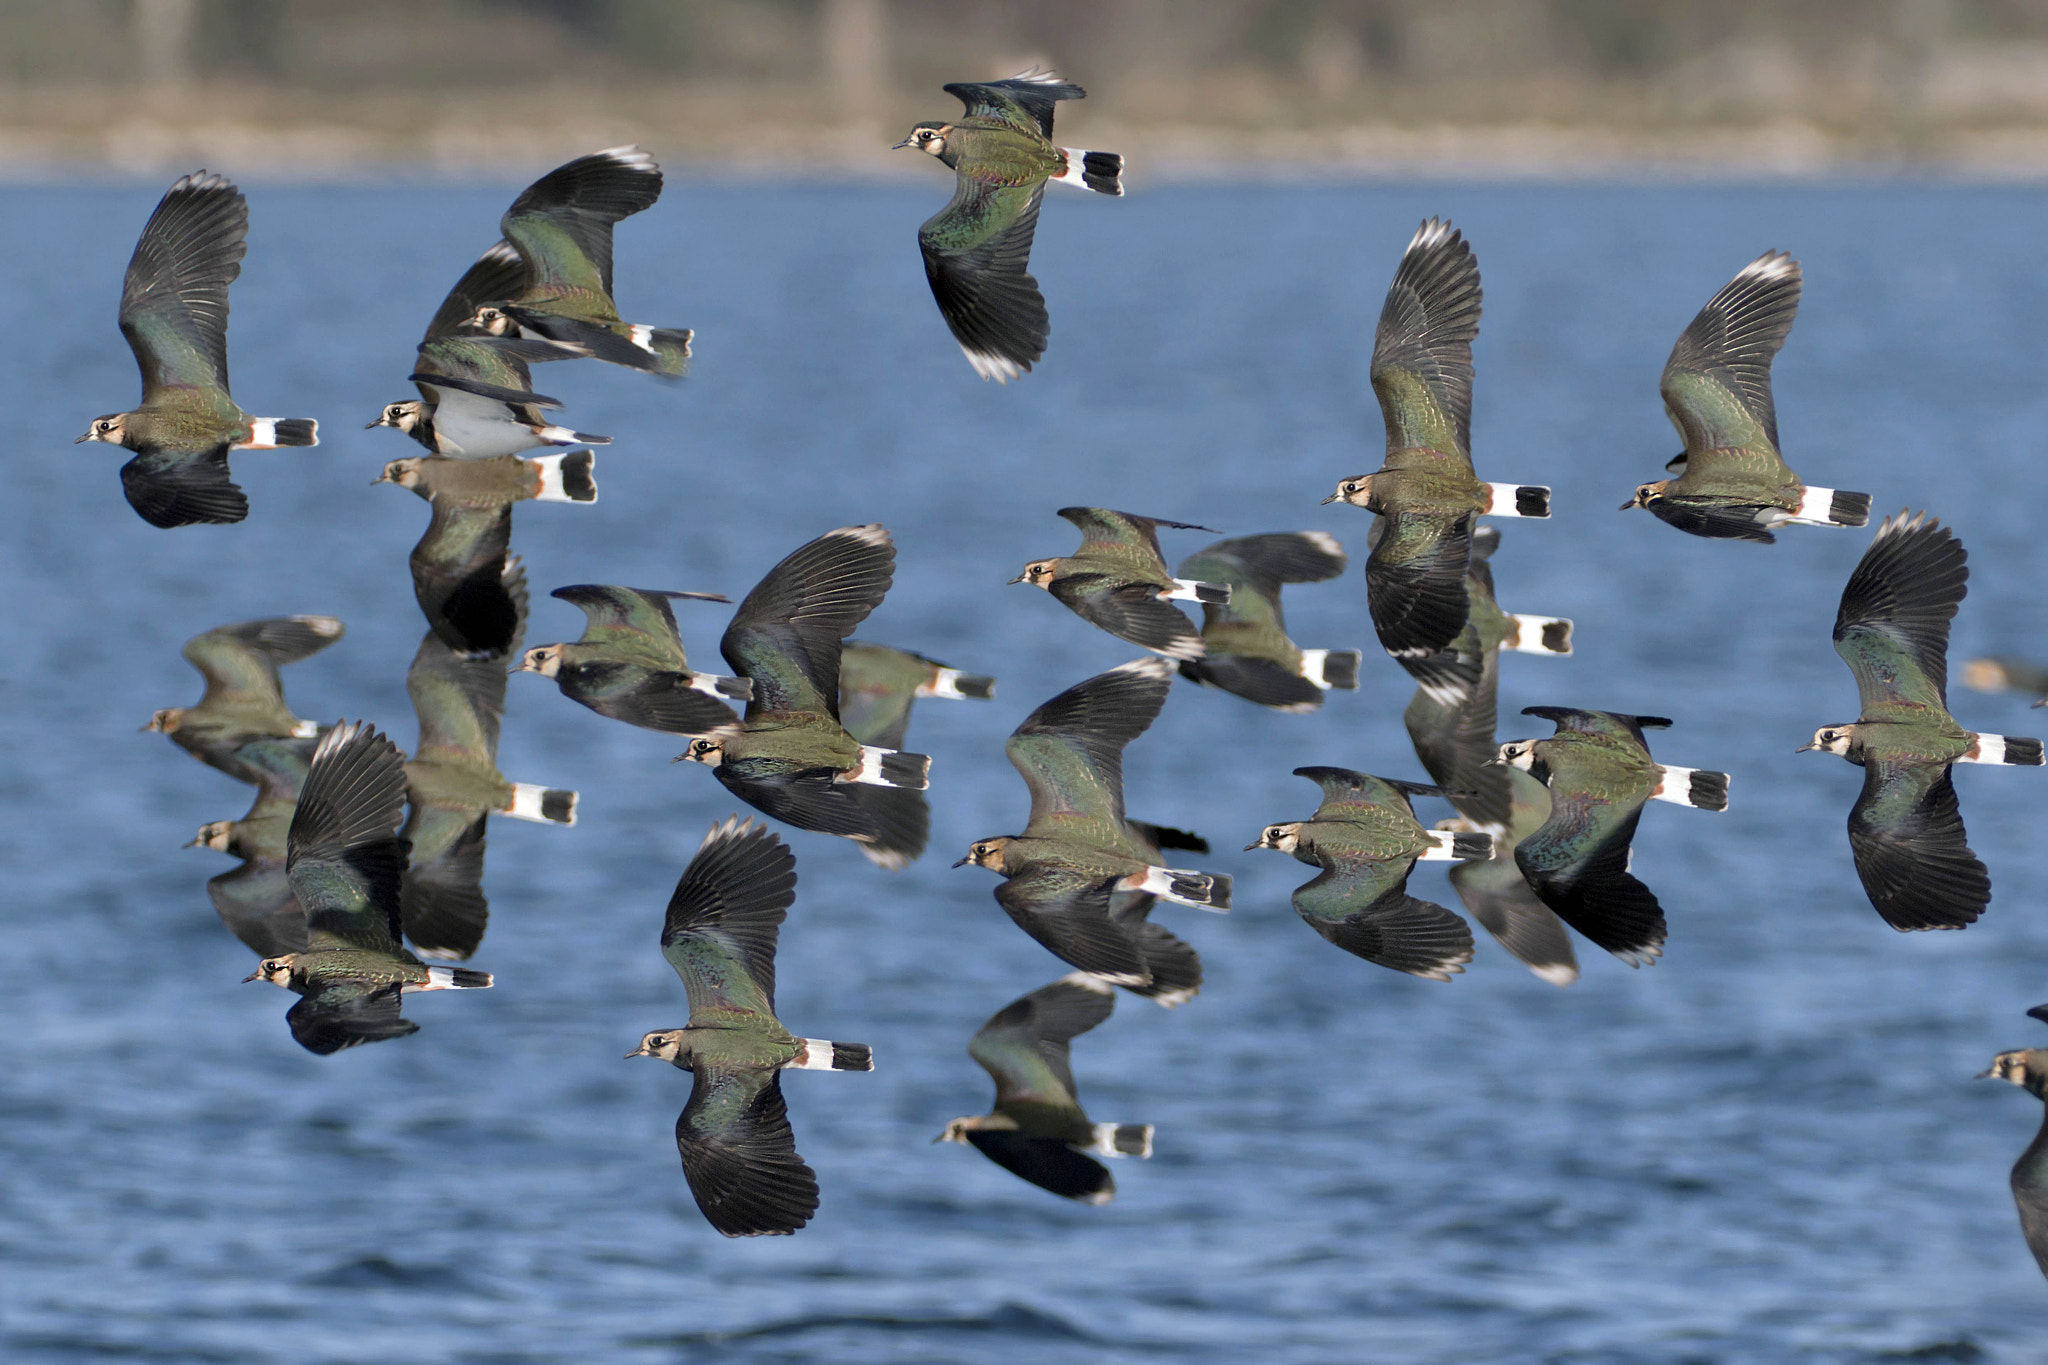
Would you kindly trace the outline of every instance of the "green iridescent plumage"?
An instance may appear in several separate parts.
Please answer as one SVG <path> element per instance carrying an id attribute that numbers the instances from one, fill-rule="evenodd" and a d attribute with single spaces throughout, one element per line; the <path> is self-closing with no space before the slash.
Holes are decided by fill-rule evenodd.
<path id="1" fill-rule="evenodd" d="M 145 729 L 165 734 L 197 759 L 236 779 L 260 786 L 265 775 L 239 762 L 236 752 L 254 739 L 313 738 L 318 726 L 293 715 L 284 700 L 279 669 L 326 648 L 344 633 L 343 623 L 329 616 L 291 616 L 224 625 L 187 640 L 181 655 L 201 673 L 206 685 L 200 702 L 193 706 L 158 710 Z"/>
<path id="2" fill-rule="evenodd" d="M 586 616 L 585 631 L 580 640 L 539 646 L 526 651 L 519 668 L 553 679 L 564 695 L 605 717 L 664 733 L 699 735 L 736 724 L 739 718 L 720 698 L 750 698 L 753 688 L 747 680 L 700 672 L 689 666 L 669 599 L 728 602 L 724 595 L 595 585 L 570 585 L 550 594 L 580 608 Z"/>

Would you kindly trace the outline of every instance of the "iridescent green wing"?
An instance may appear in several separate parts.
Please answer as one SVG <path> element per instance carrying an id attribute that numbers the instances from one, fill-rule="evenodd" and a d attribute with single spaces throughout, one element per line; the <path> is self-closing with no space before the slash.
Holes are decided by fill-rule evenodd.
<path id="1" fill-rule="evenodd" d="M 847 641 L 841 655 L 839 697 L 841 722 L 848 733 L 861 743 L 899 750 L 905 741 L 912 704 L 919 686 L 931 678 L 934 662 L 913 653 L 856 641 Z"/>
<path id="2" fill-rule="evenodd" d="M 1909 519 L 1904 512 L 1884 520 L 1844 589 L 1833 634 L 1836 649 L 1856 677 L 1864 720 L 1873 720 L 1932 711 L 1945 715 L 1946 655 L 1951 621 L 1967 589 L 1966 552 L 1949 530 L 1924 514 Z"/>
<path id="3" fill-rule="evenodd" d="M 730 599 L 717 594 L 641 589 L 604 585 L 571 585 L 556 589 L 551 595 L 575 605 L 585 613 L 586 624 L 580 644 L 630 651 L 637 657 L 659 658 L 678 671 L 689 667 L 669 599 L 726 602 Z"/>
<path id="4" fill-rule="evenodd" d="M 774 833 L 752 822 L 729 818 L 711 830 L 677 884 L 667 910 L 661 940 L 663 954 L 682 980 L 690 1002 L 691 1027 L 716 1027 L 746 1020 L 774 1023 L 775 958 L 779 929 L 795 896 L 795 858 Z"/>
<path id="5" fill-rule="evenodd" d="M 1079 528 L 1084 539 L 1075 556 L 1110 559 L 1131 566 L 1161 580 L 1168 576 L 1157 536 L 1157 528 L 1210 530 L 1204 527 L 1099 508 L 1066 507 L 1056 513 Z"/>
<path id="6" fill-rule="evenodd" d="M 518 653 L 518 631 L 505 652 L 468 656 L 453 649 L 431 629 L 423 637 L 407 674 L 406 686 L 420 725 L 415 757 L 457 756 L 467 764 L 494 771 L 508 678 L 505 655 Z M 525 612 L 524 573 L 514 565 L 510 590 L 517 620 L 523 623 Z"/>
<path id="7" fill-rule="evenodd" d="M 167 387 L 203 390 L 211 406 L 231 415 L 237 411 L 229 398 L 226 347 L 230 284 L 237 278 L 246 249 L 247 201 L 224 177 L 202 172 L 180 178 L 161 200 L 144 229 L 127 268 L 119 314 L 121 331 L 134 351 L 141 373 L 145 406 Z"/>
<path id="8" fill-rule="evenodd" d="M 1265 534 L 1221 540 L 1184 559 L 1174 573 L 1181 579 L 1227 585 L 1233 590 L 1228 604 L 1204 604 L 1205 635 L 1221 626 L 1230 626 L 1229 641 L 1269 653 L 1289 646 L 1280 599 L 1283 584 L 1320 581 L 1339 575 L 1347 563 L 1340 544 L 1324 532 Z"/>
<path id="9" fill-rule="evenodd" d="M 1044 187 L 1042 180 L 1022 185 L 998 184 L 964 173 L 957 175 L 953 199 L 920 227 L 918 237 L 930 287 L 948 328 L 980 374 L 1012 377 L 1043 355 L 1050 320 L 1041 291 L 1027 269 Z"/>
<path id="10" fill-rule="evenodd" d="M 1659 383 L 1668 414 L 1684 438 L 1687 467 L 1683 476 L 1688 485 L 1713 472 L 1717 450 L 1744 457 L 1755 477 L 1777 485 L 1797 481 L 1779 455 L 1770 369 L 1794 322 L 1802 291 L 1799 265 L 1784 253 L 1770 252 L 1750 263 L 1701 309 L 1674 346 Z"/>
<path id="11" fill-rule="evenodd" d="M 815 1173 L 798 1157 L 776 1071 L 740 1070 L 700 1063 L 695 1066 L 692 1094 L 676 1125 L 676 1138 L 686 1178 L 701 1212 L 716 1230 L 729 1237 L 790 1234 L 805 1224 L 819 1203 Z"/>
<path id="12" fill-rule="evenodd" d="M 1323 792 L 1322 802 L 1312 817 L 1315 821 L 1332 821 L 1386 823 L 1388 809 L 1403 812 L 1414 822 L 1409 796 L 1443 796 L 1443 790 L 1431 785 L 1378 777 L 1337 767 L 1311 766 L 1294 769 L 1294 774 L 1315 782 Z"/>
<path id="13" fill-rule="evenodd" d="M 291 616 L 224 625 L 192 638 L 182 648 L 183 657 L 200 671 L 207 685 L 200 706 L 256 700 L 283 706 L 279 667 L 312 655 L 331 644 L 345 632 L 341 620 L 326 616 Z"/>
<path id="14" fill-rule="evenodd" d="M 967 118 L 990 120 L 1049 139 L 1052 134 L 1057 102 L 1085 98 L 1085 91 L 1077 85 L 1062 80 L 1054 73 L 1031 71 L 1000 81 L 977 83 L 961 82 L 944 85 L 944 91 L 962 100 Z"/>
<path id="15" fill-rule="evenodd" d="M 366 722 L 336 726 L 325 735 L 314 754 L 287 837 L 287 869 L 291 888 L 306 912 L 309 932 L 373 951 L 397 952 L 400 931 L 400 887 L 410 847 L 395 834 L 406 795 L 405 761 L 394 745 Z"/>
<path id="16" fill-rule="evenodd" d="M 527 287 L 527 268 L 518 251 L 508 242 L 500 240 L 474 262 L 450 291 L 430 321 L 423 338 L 423 344 L 445 336 L 465 334 L 465 326 L 480 307 L 491 303 L 519 298 Z"/>
<path id="17" fill-rule="evenodd" d="M 501 220 L 501 234 L 516 249 L 528 272 L 523 299 L 571 291 L 611 298 L 613 224 L 654 204 L 662 191 L 662 174 L 650 156 L 636 147 L 619 147 L 578 158 L 548 173 L 521 193 Z"/>
<path id="18" fill-rule="evenodd" d="M 1479 327 L 1482 295 L 1478 268 L 1467 243 L 1448 223 L 1433 218 L 1423 223 L 1407 247 L 1385 300 L 1376 331 L 1370 376 L 1385 421 L 1389 450 L 1421 448 L 1469 461 L 1469 427 L 1474 375 L 1471 348 Z"/>
<path id="19" fill-rule="evenodd" d="M 1111 987 L 1078 973 L 1035 990 L 999 1010 L 976 1033 L 968 1046 L 969 1055 L 991 1075 L 997 1086 L 996 1107 L 1025 1102 L 1080 1116 L 1081 1111 L 1070 1066 L 1070 1040 L 1100 1024 L 1112 1014 L 1115 1002 Z"/>
<path id="20" fill-rule="evenodd" d="M 528 363 L 581 355 L 583 350 L 546 341 L 457 334 L 430 338 L 419 346 L 414 372 L 409 376 L 429 401 L 440 402 L 442 397 L 423 386 L 453 389 L 500 403 L 525 405 L 543 409 L 560 408 L 560 401 L 533 391 Z"/>
<path id="21" fill-rule="evenodd" d="M 1453 519 L 1434 514 L 1394 512 L 1382 517 L 1366 565 L 1367 606 L 1380 642 L 1389 654 L 1401 659 L 1422 659 L 1451 647 L 1469 620 L 1470 601 L 1466 585 L 1473 519 L 1470 515 Z"/>
<path id="22" fill-rule="evenodd" d="M 749 718 L 771 711 L 809 712 L 837 718 L 841 643 L 885 596 L 893 579 L 894 545 L 887 531 L 880 524 L 840 528 L 804 545 L 772 569 L 740 604 L 721 641 L 721 653 L 734 670 L 754 682 L 754 694 L 746 713 Z"/>
<path id="23" fill-rule="evenodd" d="M 502 654 L 516 646 L 526 620 L 523 578 L 516 599 L 508 586 L 514 571 L 507 567 L 512 505 L 474 507 L 448 499 L 433 501 L 429 528 L 411 553 L 410 564 L 418 604 L 437 635 L 453 649 L 465 654 Z"/>
<path id="24" fill-rule="evenodd" d="M 1006 754 L 1027 783 L 1033 803 L 1026 837 L 1078 838 L 1097 847 L 1115 847 L 1125 837 L 1121 763 L 1124 747 L 1148 728 L 1163 706 L 1173 675 L 1173 664 L 1162 658 L 1132 662 L 1073 686 L 1042 705 L 1020 724 L 1006 743 Z"/>
<path id="25" fill-rule="evenodd" d="M 1579 734 L 1620 741 L 1639 749 L 1647 758 L 1648 748 L 1644 730 L 1668 728 L 1674 723 L 1666 717 L 1639 716 L 1571 708 L 1537 706 L 1524 708 L 1522 714 L 1549 720 L 1555 724 L 1559 734 Z"/>

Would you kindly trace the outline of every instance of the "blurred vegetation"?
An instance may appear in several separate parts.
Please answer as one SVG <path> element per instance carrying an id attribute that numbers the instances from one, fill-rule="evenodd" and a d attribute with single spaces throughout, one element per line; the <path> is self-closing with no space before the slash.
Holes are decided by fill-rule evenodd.
<path id="1" fill-rule="evenodd" d="M 0 0 L 0 161 L 136 163 L 215 138 L 313 163 L 491 160 L 499 147 L 642 135 L 689 157 L 735 164 L 864 163 L 876 131 L 952 110 L 937 85 L 1046 63 L 1090 86 L 1089 123 L 1187 166 L 1267 157 L 1310 163 L 1495 154 L 1656 160 L 1660 149 L 1694 149 L 1716 164 L 1789 168 L 1845 162 L 2048 162 L 2048 0 L 1114 0 L 193 0 Z M 1536 130 L 1502 143 L 1500 129 Z"/>

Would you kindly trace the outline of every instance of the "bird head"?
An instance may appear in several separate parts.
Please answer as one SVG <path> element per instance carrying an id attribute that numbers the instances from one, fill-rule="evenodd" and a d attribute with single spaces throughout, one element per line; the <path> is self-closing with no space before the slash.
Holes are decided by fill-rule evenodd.
<path id="1" fill-rule="evenodd" d="M 953 864 L 954 868 L 971 864 L 991 870 L 1001 874 L 1005 873 L 1005 853 L 1012 840 L 1008 837 L 998 837 L 978 841 L 971 846 L 967 855 Z"/>
<path id="2" fill-rule="evenodd" d="M 1619 511 L 1639 507 L 1648 509 L 1654 501 L 1662 497 L 1669 484 L 1669 480 L 1647 483 L 1639 486 L 1630 500 L 1620 505 Z"/>
<path id="3" fill-rule="evenodd" d="M 1997 1055 L 1989 1068 L 1977 1075 L 1977 1079 L 1996 1078 L 2021 1087 L 2040 1098 L 2048 1088 L 2048 1051 L 2036 1049 L 2003 1052 Z"/>
<path id="4" fill-rule="evenodd" d="M 1372 476 L 1366 475 L 1346 479 L 1339 482 L 1334 492 L 1323 500 L 1324 505 L 1340 501 L 1357 507 L 1367 507 L 1371 498 Z"/>
<path id="5" fill-rule="evenodd" d="M 702 736 L 692 740 L 684 753 L 676 757 L 675 761 L 686 760 L 701 763 L 714 768 L 718 767 L 723 761 L 723 740 L 714 736 Z"/>
<path id="6" fill-rule="evenodd" d="M 894 146 L 891 150 L 912 147 L 943 160 L 946 156 L 949 135 L 953 132 L 952 126 L 944 123 L 918 123 L 905 138 Z"/>
<path id="7" fill-rule="evenodd" d="M 1811 741 L 1794 752 L 1804 752 L 1816 750 L 1847 757 L 1858 727 L 1852 724 L 1823 726 L 1816 731 Z"/>
<path id="8" fill-rule="evenodd" d="M 288 989 L 300 954 L 293 953 L 262 960 L 257 970 L 242 980 L 246 983 L 261 979 Z"/>
<path id="9" fill-rule="evenodd" d="M 1501 744 L 1491 765 L 1511 767 L 1527 772 L 1532 772 L 1534 761 L 1534 740 L 1519 740 Z"/>
<path id="10" fill-rule="evenodd" d="M 466 325 L 477 328 L 490 335 L 502 337 L 516 333 L 516 324 L 502 309 L 494 305 L 487 305 L 479 308 Z"/>
<path id="11" fill-rule="evenodd" d="M 73 443 L 101 442 L 119 445 L 124 443 L 126 414 L 107 414 L 94 419 L 85 433 L 76 439 Z"/>
<path id="12" fill-rule="evenodd" d="M 627 1059 L 646 1056 L 675 1063 L 684 1055 L 684 1029 L 675 1029 L 649 1032 L 644 1035 L 638 1048 L 626 1055 Z"/>
<path id="13" fill-rule="evenodd" d="M 379 477 L 373 483 L 391 483 L 417 491 L 420 482 L 421 468 L 424 462 L 421 457 L 408 457 L 389 462 Z"/>
<path id="14" fill-rule="evenodd" d="M 550 679 L 556 678 L 561 667 L 563 646 L 558 643 L 529 648 L 523 655 L 517 671 L 533 672 Z"/>
<path id="15" fill-rule="evenodd" d="M 1267 826 L 1256 841 L 1246 846 L 1245 851 L 1271 849 L 1292 854 L 1297 846 L 1302 822 L 1294 822 Z"/>
<path id="16" fill-rule="evenodd" d="M 231 853 L 234 830 L 234 821 L 214 821 L 201 826 L 196 837 L 184 847 L 203 847 L 223 853 Z"/>
<path id="17" fill-rule="evenodd" d="M 1013 584 L 1023 582 L 1049 590 L 1056 574 L 1057 560 L 1043 560 L 1027 564 L 1019 575 L 1009 581 Z"/>
<path id="18" fill-rule="evenodd" d="M 365 430 L 381 427 L 390 427 L 410 435 L 420 423 L 425 405 L 418 400 L 388 403 L 382 410 L 378 419 L 366 425 Z"/>

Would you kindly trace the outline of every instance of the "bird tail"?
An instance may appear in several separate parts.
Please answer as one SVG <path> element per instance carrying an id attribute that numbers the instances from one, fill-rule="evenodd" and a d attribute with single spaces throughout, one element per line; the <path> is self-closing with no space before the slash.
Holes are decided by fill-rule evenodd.
<path id="1" fill-rule="evenodd" d="M 729 677 L 704 673 L 694 673 L 689 684 L 690 689 L 714 697 L 721 697 L 751 701 L 755 692 L 751 678 Z"/>
<path id="2" fill-rule="evenodd" d="M 803 1038 L 804 1050 L 796 1059 L 784 1064 L 785 1069 L 873 1071 L 872 1050 L 868 1045 Z"/>
<path id="3" fill-rule="evenodd" d="M 1121 1124 L 1097 1123 L 1092 1126 L 1092 1140 L 1084 1150 L 1105 1157 L 1118 1158 L 1129 1156 L 1148 1158 L 1152 1155 L 1153 1126 L 1148 1124 Z"/>
<path id="4" fill-rule="evenodd" d="M 2039 766 L 2044 762 L 2043 741 L 2034 738 L 1978 734 L 1971 750 L 1956 762 Z"/>
<path id="5" fill-rule="evenodd" d="M 1573 623 L 1570 619 L 1508 613 L 1508 628 L 1501 645 L 1511 651 L 1540 654 L 1571 655 Z"/>
<path id="6" fill-rule="evenodd" d="M 512 800 L 499 812 L 515 819 L 563 825 L 575 825 L 578 795 L 575 791 L 544 788 L 535 784 L 514 783 Z"/>
<path id="7" fill-rule="evenodd" d="M 862 745 L 860 752 L 860 765 L 852 772 L 839 774 L 838 781 L 867 785 L 922 790 L 927 789 L 930 758 L 924 755 Z"/>
<path id="8" fill-rule="evenodd" d="M 935 678 L 918 686 L 913 695 L 919 698 L 972 699 L 987 700 L 992 699 L 996 678 L 966 674 L 956 669 L 940 667 Z"/>
<path id="9" fill-rule="evenodd" d="M 494 979 L 491 973 L 472 969 L 441 966 L 428 966 L 428 980 L 424 983 L 408 983 L 401 993 L 450 989 L 473 989 L 488 988 L 493 985 Z"/>
<path id="10" fill-rule="evenodd" d="M 1492 858 L 1494 837 L 1489 833 L 1442 830 L 1425 831 L 1433 846 L 1421 854 L 1417 861 L 1478 861 Z"/>
<path id="11" fill-rule="evenodd" d="M 1122 196 L 1123 190 L 1120 179 L 1124 161 L 1120 154 L 1074 148 L 1060 148 L 1066 162 L 1061 174 L 1050 178 L 1055 181 L 1113 196 Z"/>
<path id="12" fill-rule="evenodd" d="M 1212 874 L 1148 866 L 1143 872 L 1120 880 L 1118 889 L 1149 894 L 1171 902 L 1221 913 L 1228 912 L 1231 907 L 1232 878 L 1224 874 Z"/>
<path id="13" fill-rule="evenodd" d="M 1217 605 L 1227 605 L 1231 599 L 1232 590 L 1229 585 L 1214 584 L 1189 580 L 1174 579 L 1172 588 L 1159 594 L 1163 600 L 1185 600 Z"/>
<path id="14" fill-rule="evenodd" d="M 1490 505 L 1482 511 L 1484 515 L 1532 518 L 1546 518 L 1550 516 L 1550 487 L 1488 482 L 1487 487 L 1490 493 Z"/>
<path id="15" fill-rule="evenodd" d="M 567 454 L 538 457 L 532 460 L 540 475 L 540 491 L 535 498 L 540 501 L 590 503 L 597 500 L 597 487 L 593 478 L 594 454 L 588 450 L 579 450 Z"/>
<path id="16" fill-rule="evenodd" d="M 1707 770 L 1699 770 L 1659 764 L 1662 781 L 1651 797 L 1684 806 L 1715 811 L 1724 811 L 1728 808 L 1729 774 Z M 2036 742 L 2037 762 L 2040 747 Z"/>
<path id="17" fill-rule="evenodd" d="M 1334 689 L 1355 690 L 1358 686 L 1358 675 L 1361 653 L 1355 650 L 1303 650 L 1300 675 L 1320 689 Z"/>
<path id="18" fill-rule="evenodd" d="M 290 447 L 310 447 L 318 445 L 317 420 L 296 418 L 277 419 L 269 418 L 254 418 L 249 423 L 250 434 L 247 440 L 231 444 L 230 449 L 270 449 Z"/>
<path id="19" fill-rule="evenodd" d="M 1792 524 L 1823 526 L 1860 527 L 1867 525 L 1872 503 L 1871 494 L 1807 486 L 1803 491 L 1799 508 L 1784 520 Z"/>
<path id="20" fill-rule="evenodd" d="M 549 444 L 561 446 L 584 445 L 609 445 L 613 440 L 607 436 L 581 432 L 558 425 L 546 425 L 533 428 L 533 436 Z"/>

